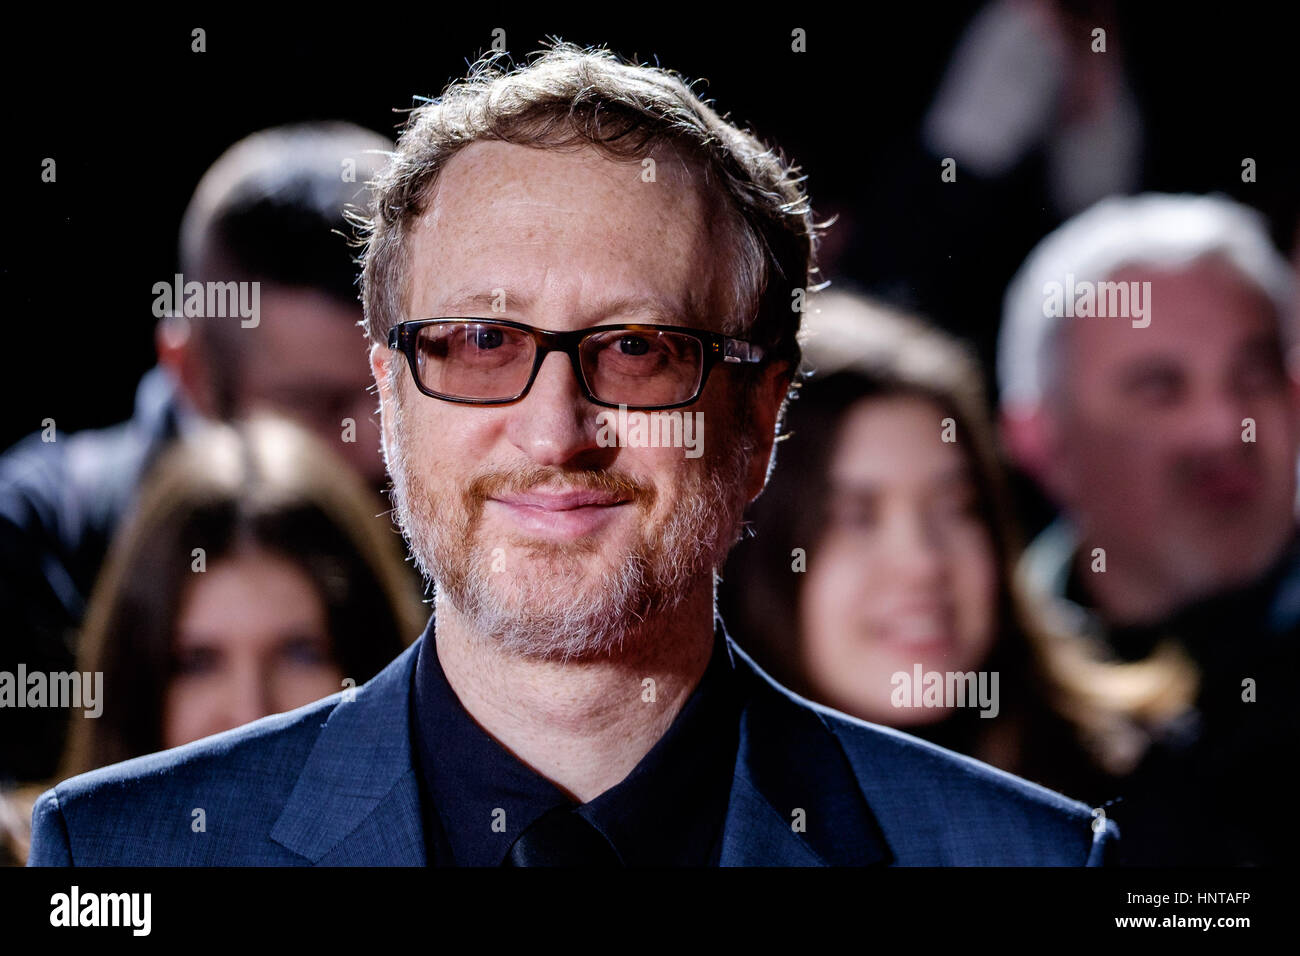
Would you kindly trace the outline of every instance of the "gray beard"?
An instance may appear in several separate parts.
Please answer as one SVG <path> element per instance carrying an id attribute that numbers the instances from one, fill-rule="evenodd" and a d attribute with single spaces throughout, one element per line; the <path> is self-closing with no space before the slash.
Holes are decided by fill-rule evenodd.
<path id="1" fill-rule="evenodd" d="M 384 449 L 393 485 L 391 495 L 395 516 L 420 571 L 435 584 L 438 601 L 446 600 L 469 621 L 476 632 L 510 654 L 531 659 L 563 661 L 586 660 L 622 654 L 628 641 L 653 629 L 662 616 L 679 609 L 707 574 L 711 588 L 714 570 L 740 537 L 745 503 L 739 493 L 753 447 L 748 439 L 734 434 L 725 449 L 685 488 L 660 531 L 645 533 L 616 565 L 591 577 L 587 567 L 599 554 L 591 545 L 551 545 L 523 541 L 509 551 L 476 547 L 474 524 L 463 500 L 435 500 L 412 469 L 406 447 Z M 406 435 L 398 400 L 394 432 Z"/>

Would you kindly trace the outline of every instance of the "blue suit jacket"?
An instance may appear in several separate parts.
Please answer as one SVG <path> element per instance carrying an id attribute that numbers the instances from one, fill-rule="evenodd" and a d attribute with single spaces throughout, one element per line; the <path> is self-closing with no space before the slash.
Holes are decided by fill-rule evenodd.
<path id="1" fill-rule="evenodd" d="M 408 713 L 418 641 L 347 701 L 341 694 L 185 746 L 75 776 L 43 794 L 34 808 L 30 865 L 424 865 L 427 861 Z M 1112 821 L 1094 833 L 1089 807 L 990 767 L 895 731 L 860 721 L 800 699 L 774 682 L 727 638 L 744 696 L 739 743 L 723 838 L 721 865 L 1098 865 L 1119 835 Z"/>

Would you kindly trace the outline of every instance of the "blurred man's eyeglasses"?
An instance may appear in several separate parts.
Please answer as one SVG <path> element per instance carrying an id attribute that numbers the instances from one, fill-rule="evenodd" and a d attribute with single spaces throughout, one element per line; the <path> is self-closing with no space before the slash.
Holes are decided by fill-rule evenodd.
<path id="1" fill-rule="evenodd" d="M 701 394 L 710 371 L 717 364 L 761 364 L 765 350 L 757 345 L 713 332 L 682 327 L 640 324 L 607 325 L 562 332 L 543 330 L 512 321 L 474 318 L 432 318 L 400 322 L 389 331 L 388 346 L 406 355 L 418 390 L 426 395 L 451 402 L 480 405 L 500 405 L 516 401 L 526 396 L 548 352 L 557 351 L 568 354 L 577 380 L 587 400 L 599 406 L 645 410 L 673 408 L 693 404 Z"/>

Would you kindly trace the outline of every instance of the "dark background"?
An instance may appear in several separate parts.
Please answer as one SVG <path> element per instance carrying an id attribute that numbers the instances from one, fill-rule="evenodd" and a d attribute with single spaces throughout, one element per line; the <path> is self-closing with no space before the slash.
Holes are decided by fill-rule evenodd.
<path id="1" fill-rule="evenodd" d="M 603 43 L 623 54 L 707 79 L 706 95 L 805 167 L 817 215 L 852 214 L 835 239 L 835 277 L 890 292 L 974 341 L 988 357 L 997 318 L 997 291 L 1051 217 L 1032 195 L 1016 194 L 1019 221 L 971 199 L 979 185 L 966 176 L 946 185 L 913 148 L 916 129 L 958 37 L 979 4 L 910 4 L 898 6 L 855 5 L 850 13 L 803 5 L 781 13 L 698 14 L 691 4 L 616 5 L 599 12 L 447 13 L 441 5 L 359 7 L 282 22 L 251 15 L 123 13 L 98 24 L 41 7 L 10 25 L 4 68 L 6 112 L 5 180 L 16 187 L 5 221 L 0 278 L 5 313 L 0 402 L 0 449 L 54 417 L 60 431 L 107 425 L 129 416 L 136 380 L 152 363 L 152 285 L 175 273 L 179 218 L 202 172 L 228 145 L 251 131 L 290 120 L 345 118 L 393 136 L 414 95 L 433 96 L 492 42 L 492 28 L 503 27 L 511 54 L 520 59 L 552 34 L 581 43 Z M 1289 250 L 1297 228 L 1298 194 L 1296 33 L 1284 14 L 1241 2 L 1203 13 L 1184 4 L 1133 3 L 1101 8 L 1148 122 L 1143 188 L 1229 192 L 1269 214 L 1279 245 Z M 899 243 L 920 250 L 924 268 L 892 261 Z M 1259 183 L 1239 181 L 1243 156 L 1258 159 Z M 207 30 L 207 53 L 191 53 L 191 28 Z M 41 183 L 41 161 L 57 160 L 57 183 Z M 794 27 L 807 30 L 808 52 L 790 51 Z M 1024 210 L 1041 214 L 1028 230 Z"/>

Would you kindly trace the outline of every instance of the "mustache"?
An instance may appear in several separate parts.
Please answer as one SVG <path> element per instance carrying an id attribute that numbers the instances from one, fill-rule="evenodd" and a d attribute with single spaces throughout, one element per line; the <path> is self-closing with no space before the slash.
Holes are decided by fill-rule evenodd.
<path id="1" fill-rule="evenodd" d="M 638 481 L 628 474 L 605 469 L 579 470 L 542 466 L 520 466 L 478 475 L 469 483 L 464 496 L 467 503 L 475 510 L 491 498 L 513 493 L 522 494 L 542 488 L 552 491 L 595 491 L 615 494 L 647 508 L 654 502 L 656 495 L 655 489 Z"/>
<path id="2" fill-rule="evenodd" d="M 1246 471 L 1253 475 L 1258 473 L 1263 466 L 1259 455 L 1249 444 L 1243 444 L 1243 450 L 1225 454 L 1191 455 L 1183 457 L 1175 461 L 1171 470 L 1174 479 L 1186 485 L 1199 483 L 1205 480 L 1215 478 L 1226 472 L 1231 473 Z"/>

